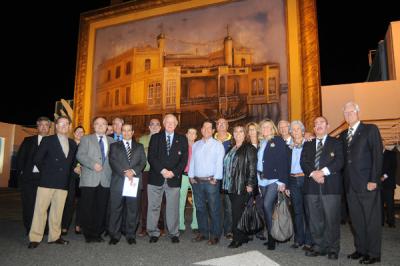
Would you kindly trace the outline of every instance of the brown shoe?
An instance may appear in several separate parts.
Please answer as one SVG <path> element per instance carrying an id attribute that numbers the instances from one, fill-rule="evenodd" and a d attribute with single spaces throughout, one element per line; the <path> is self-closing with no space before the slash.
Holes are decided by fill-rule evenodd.
<path id="1" fill-rule="evenodd" d="M 60 237 L 60 238 L 54 241 L 50 242 L 47 243 L 49 244 L 55 244 L 68 245 L 69 243 L 69 241 L 65 240 Z"/>
<path id="2" fill-rule="evenodd" d="M 200 242 L 206 240 L 206 238 L 202 235 L 200 233 L 196 235 L 197 236 L 190 241 L 194 242 Z"/>
<path id="3" fill-rule="evenodd" d="M 143 237 L 147 235 L 147 233 L 146 229 L 142 228 L 140 232 L 138 234 L 139 237 Z"/>
<path id="4" fill-rule="evenodd" d="M 215 245 L 219 243 L 219 238 L 211 238 L 213 239 L 208 239 L 210 240 L 206 243 L 209 245 Z"/>
<path id="5" fill-rule="evenodd" d="M 160 229 L 160 237 L 166 236 L 166 232 L 165 229 Z"/>

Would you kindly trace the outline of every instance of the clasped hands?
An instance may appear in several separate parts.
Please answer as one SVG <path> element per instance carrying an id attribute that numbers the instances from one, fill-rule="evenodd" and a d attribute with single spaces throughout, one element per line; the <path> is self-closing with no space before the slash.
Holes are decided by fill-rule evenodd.
<path id="1" fill-rule="evenodd" d="M 162 176 L 167 179 L 170 179 L 174 177 L 175 176 L 173 172 L 164 168 L 161 172 Z"/>
<path id="2" fill-rule="evenodd" d="M 309 175 L 316 181 L 314 182 L 316 182 L 320 184 L 324 184 L 325 176 L 324 177 L 324 172 L 321 170 L 316 170 L 314 171 Z"/>

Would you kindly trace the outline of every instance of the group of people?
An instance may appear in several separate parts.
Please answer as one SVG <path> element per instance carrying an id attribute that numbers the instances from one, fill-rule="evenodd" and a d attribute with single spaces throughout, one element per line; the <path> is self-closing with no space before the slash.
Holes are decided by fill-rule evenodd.
<path id="1" fill-rule="evenodd" d="M 314 257 L 327 255 L 328 259 L 338 259 L 340 244 L 341 200 L 343 192 L 347 199 L 354 235 L 355 252 L 349 255 L 348 259 L 357 259 L 364 264 L 372 264 L 380 261 L 381 251 L 381 211 L 380 188 L 382 173 L 383 147 L 378 127 L 360 122 L 358 105 L 352 101 L 345 104 L 342 112 L 349 128 L 336 138 L 329 136 L 329 123 L 323 115 L 314 119 L 314 135 L 307 135 L 302 121 L 280 121 L 277 128 L 271 119 L 234 126 L 231 135 L 228 131 L 228 121 L 223 118 L 203 121 L 200 126 L 201 138 L 196 141 L 198 133 L 195 128 L 188 128 L 186 136 L 177 132 L 178 120 L 174 114 L 164 115 L 162 131 L 159 119 L 151 119 L 149 125 L 150 134 L 142 136 L 136 143 L 133 125 L 126 123 L 120 118 L 113 119 L 113 134 L 107 135 L 108 121 L 103 117 L 96 117 L 93 121 L 93 134 L 83 136 L 84 131 L 81 126 L 74 130 L 75 141 L 68 139 L 69 119 L 61 115 L 55 122 L 55 134 L 47 137 L 50 121 L 46 118 L 39 118 L 37 122 L 39 135 L 25 139 L 19 152 L 18 161 L 21 178 L 24 224 L 30 239 L 29 248 L 36 248 L 43 238 L 49 206 L 48 243 L 69 244 L 61 235 L 66 233 L 71 222 L 75 198 L 80 195 L 77 211 L 75 233 L 83 233 L 86 242 L 102 242 L 104 232 L 110 236 L 109 245 L 116 245 L 123 234 L 129 244 L 135 244 L 138 227 L 140 237 L 148 234 L 150 243 L 156 243 L 166 230 L 172 243 L 180 243 L 179 234 L 185 230 L 185 211 L 188 189 L 192 190 L 193 210 L 191 229 L 196 233 L 191 242 L 206 241 L 208 245 L 218 244 L 222 235 L 231 240 L 228 248 L 237 248 L 254 238 L 236 228 L 247 203 L 254 200 L 264 217 L 266 234 L 262 231 L 256 234 L 257 239 L 268 240 L 264 243 L 270 251 L 276 249 L 276 242 L 271 233 L 273 211 L 279 193 L 285 193 L 291 200 L 295 233 L 292 248 L 303 248 L 306 256 Z M 137 194 L 128 196 L 124 194 L 125 183 L 138 180 Z"/>

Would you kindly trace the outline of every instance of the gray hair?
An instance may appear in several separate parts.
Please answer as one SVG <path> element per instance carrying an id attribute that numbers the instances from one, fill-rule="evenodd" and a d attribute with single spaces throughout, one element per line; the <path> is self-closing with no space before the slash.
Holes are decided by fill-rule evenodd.
<path id="1" fill-rule="evenodd" d="M 352 101 L 348 101 L 350 102 L 345 103 L 342 109 L 343 113 L 345 109 L 347 106 L 353 106 L 358 114 L 359 110 L 360 111 L 359 105 L 356 103 Z"/>
<path id="2" fill-rule="evenodd" d="M 294 125 L 296 125 L 300 126 L 301 130 L 304 135 L 305 131 L 305 128 L 303 123 L 299 120 L 295 120 L 290 123 L 289 132 L 292 133 L 292 129 Z"/>
<path id="3" fill-rule="evenodd" d="M 170 114 L 167 114 L 164 116 L 163 123 L 165 126 L 165 120 L 166 122 L 167 118 L 171 117 L 172 118 L 175 120 L 176 125 L 178 125 L 178 121 L 177 117 L 173 114 L 169 113 Z"/>

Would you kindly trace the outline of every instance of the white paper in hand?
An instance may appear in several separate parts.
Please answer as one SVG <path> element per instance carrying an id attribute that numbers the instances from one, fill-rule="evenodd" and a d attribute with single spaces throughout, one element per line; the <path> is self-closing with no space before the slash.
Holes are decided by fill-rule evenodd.
<path id="1" fill-rule="evenodd" d="M 123 189 L 122 194 L 122 196 L 131 197 L 137 197 L 138 188 L 139 182 L 139 178 L 135 177 L 132 178 L 132 181 L 130 181 L 128 177 L 125 177 Z"/>

